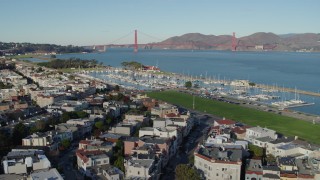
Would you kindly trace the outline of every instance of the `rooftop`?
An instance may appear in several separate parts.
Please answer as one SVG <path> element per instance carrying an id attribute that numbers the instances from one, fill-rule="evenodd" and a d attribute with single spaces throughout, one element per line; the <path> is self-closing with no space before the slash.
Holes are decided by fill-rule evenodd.
<path id="1" fill-rule="evenodd" d="M 31 176 L 33 180 L 42 180 L 46 179 L 51 180 L 63 180 L 63 179 L 59 172 L 54 168 L 53 168 L 49 170 L 38 170 L 33 172 L 30 176 Z"/>
<path id="2" fill-rule="evenodd" d="M 262 163 L 260 159 L 248 159 L 247 162 L 246 167 L 248 171 L 262 172 Z"/>
<path id="3" fill-rule="evenodd" d="M 206 157 L 216 160 L 231 161 L 236 162 L 241 161 L 242 157 L 242 150 L 240 149 L 228 149 L 224 147 L 200 147 L 197 153 Z"/>

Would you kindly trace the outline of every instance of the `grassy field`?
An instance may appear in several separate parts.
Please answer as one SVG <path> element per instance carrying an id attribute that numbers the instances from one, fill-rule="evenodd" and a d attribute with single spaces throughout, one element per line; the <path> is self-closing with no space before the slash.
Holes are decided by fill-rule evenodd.
<path id="1" fill-rule="evenodd" d="M 238 105 L 230 104 L 223 102 L 197 97 L 195 97 L 195 109 L 199 111 L 208 113 L 223 117 L 244 123 L 253 126 L 257 126 L 266 127 L 274 130 L 287 136 L 299 136 L 299 138 L 307 141 L 313 143 L 320 144 L 320 125 L 318 124 L 314 125 L 309 122 L 300 120 L 293 118 L 271 113 L 248 108 L 242 107 Z M 169 103 L 182 106 L 188 108 L 192 108 L 192 104 L 193 100 L 191 95 L 183 93 L 172 91 L 163 91 L 161 92 L 152 92 L 148 93 L 148 96 L 154 98 L 165 101 Z"/>

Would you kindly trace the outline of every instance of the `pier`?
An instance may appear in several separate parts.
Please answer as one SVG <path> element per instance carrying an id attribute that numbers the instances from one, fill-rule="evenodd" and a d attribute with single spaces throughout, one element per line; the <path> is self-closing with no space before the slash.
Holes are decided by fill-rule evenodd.
<path id="1" fill-rule="evenodd" d="M 261 84 L 257 84 L 256 87 L 264 89 L 274 90 L 288 92 L 302 94 L 311 96 L 315 96 L 320 97 L 320 93 L 308 91 L 301 90 L 289 88 L 279 87 L 273 86 L 269 86 Z"/>

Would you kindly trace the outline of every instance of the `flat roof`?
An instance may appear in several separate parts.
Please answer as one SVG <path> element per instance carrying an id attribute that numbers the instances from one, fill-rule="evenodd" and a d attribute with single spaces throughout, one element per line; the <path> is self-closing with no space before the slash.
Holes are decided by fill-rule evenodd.
<path id="1" fill-rule="evenodd" d="M 31 173 L 30 177 L 31 176 L 33 180 L 42 180 L 46 179 L 51 180 L 49 179 L 59 180 L 63 180 L 63 179 L 59 172 L 54 168 L 53 168 L 49 170 L 39 170 L 32 173 Z"/>

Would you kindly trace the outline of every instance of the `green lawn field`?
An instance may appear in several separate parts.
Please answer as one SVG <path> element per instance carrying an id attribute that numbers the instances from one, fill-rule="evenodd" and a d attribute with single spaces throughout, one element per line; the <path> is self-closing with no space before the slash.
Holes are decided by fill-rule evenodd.
<path id="1" fill-rule="evenodd" d="M 238 105 L 197 97 L 195 97 L 195 110 L 212 114 L 230 119 L 244 123 L 248 125 L 266 127 L 274 130 L 287 136 L 297 136 L 301 139 L 305 140 L 312 143 L 320 144 L 320 125 L 318 124 L 315 125 L 310 122 L 305 121 L 272 113 L 266 112 L 244 107 Z M 191 95 L 174 91 L 164 91 L 160 92 L 153 92 L 147 93 L 149 97 L 165 101 L 169 103 L 181 106 L 188 108 L 192 108 L 193 97 Z"/>

